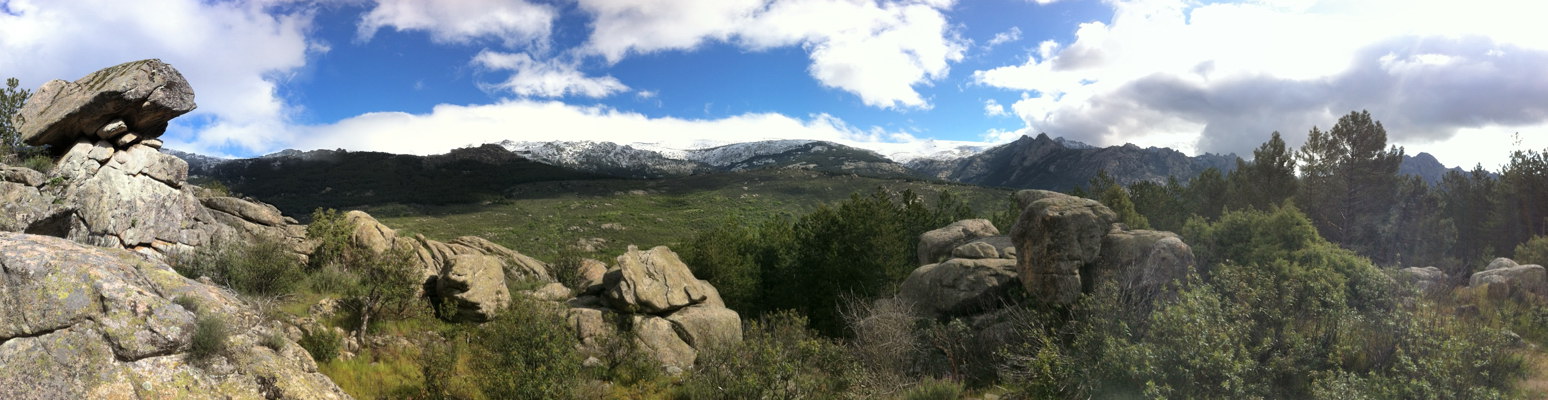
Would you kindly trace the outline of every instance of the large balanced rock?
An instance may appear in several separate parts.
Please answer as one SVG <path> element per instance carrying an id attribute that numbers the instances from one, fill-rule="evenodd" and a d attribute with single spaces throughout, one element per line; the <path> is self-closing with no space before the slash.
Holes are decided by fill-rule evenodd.
<path id="1" fill-rule="evenodd" d="M 452 302 L 456 311 L 447 317 L 455 321 L 485 322 L 491 319 L 510 304 L 511 299 L 509 291 L 506 285 L 501 261 L 497 257 L 485 255 L 464 254 L 452 257 L 446 264 L 437 281 L 437 292 L 443 300 Z"/>
<path id="2" fill-rule="evenodd" d="M 251 306 L 224 289 L 184 278 L 167 266 L 120 249 L 93 248 L 54 237 L 0 232 L 0 339 L 0 398 L 10 399 L 77 398 L 259 398 L 342 399 L 350 397 L 316 371 L 316 365 L 300 346 L 276 333 Z M 226 349 L 205 360 L 194 360 L 188 353 L 197 313 L 223 317 L 231 335 L 222 340 Z"/>
<path id="3" fill-rule="evenodd" d="M 1470 286 L 1477 287 L 1491 286 L 1490 292 L 1497 291 L 1492 287 L 1501 287 L 1500 291 L 1504 293 L 1521 292 L 1531 293 L 1539 295 L 1548 295 L 1548 272 L 1541 265 L 1518 265 L 1514 260 L 1500 258 L 1490 263 L 1489 269 L 1475 273 L 1471 276 Z"/>
<path id="4" fill-rule="evenodd" d="M 63 237 L 89 244 L 130 249 L 155 257 L 222 240 L 245 241 L 262 236 L 287 242 L 299 256 L 311 251 L 304 243 L 304 228 L 269 211 L 272 207 L 251 201 L 231 198 L 201 202 L 202 191 L 187 184 L 188 164 L 181 159 L 158 152 L 159 140 L 145 140 L 161 134 L 170 119 L 194 108 L 192 90 L 176 70 L 158 60 L 146 60 L 103 69 L 75 82 L 51 81 L 38 90 L 15 117 L 16 126 L 28 144 L 52 146 L 56 166 L 45 176 L 17 172 L 15 168 L 0 168 L 0 199 L 6 200 L 0 230 L 17 231 Z"/>
<path id="5" fill-rule="evenodd" d="M 617 258 L 618 269 L 610 273 L 606 279 L 604 294 L 612 307 L 621 310 L 654 314 L 664 313 L 702 302 L 707 298 L 707 294 L 689 269 L 674 252 L 662 245 L 646 251 L 630 246 L 626 253 Z"/>
<path id="6" fill-rule="evenodd" d="M 990 221 L 983 219 L 970 219 L 955 222 L 947 226 L 926 232 L 920 236 L 918 247 L 918 259 L 920 264 L 930 264 L 940 262 L 957 247 L 973 239 L 998 235 L 1001 234 Z"/>
<path id="7" fill-rule="evenodd" d="M 1035 298 L 1047 303 L 1058 304 L 1071 304 L 1082 291 L 1080 272 L 1099 257 L 1105 235 L 1117 217 L 1115 213 L 1097 201 L 1045 191 L 1021 191 L 1018 195 L 1025 199 L 1037 197 L 1024 206 L 1024 210 L 1012 230 L 1011 236 L 1016 245 L 1018 260 L 1018 271 L 1028 292 Z M 1032 196 L 1020 195 L 1031 192 Z"/>
<path id="8" fill-rule="evenodd" d="M 1153 294 L 1185 276 L 1195 263 L 1191 249 L 1173 233 L 1143 230 L 1129 230 L 1117 221 L 1116 214 L 1099 202 L 1049 191 L 1025 190 L 1016 194 L 1024 209 L 1012 230 L 1011 239 L 1015 245 L 1019 277 L 1031 296 L 1044 303 L 1060 305 L 1072 304 L 1080 294 L 1091 291 L 1099 281 L 1117 280 L 1121 288 L 1132 293 L 1141 291 Z"/>
<path id="9" fill-rule="evenodd" d="M 68 146 L 81 136 L 92 135 L 108 140 L 134 135 L 143 140 L 160 136 L 166 129 L 170 120 L 196 108 L 192 88 L 179 72 L 157 59 L 131 62 L 97 71 L 73 82 L 54 80 L 46 83 L 36 91 L 15 117 L 21 138 L 29 145 Z"/>
<path id="10" fill-rule="evenodd" d="M 954 258 L 941 263 L 925 265 L 915 269 L 900 287 L 897 297 L 913 305 L 928 316 L 936 318 L 964 316 L 995 308 L 1008 301 L 1012 288 L 1018 285 L 1015 259 L 990 258 Z"/>

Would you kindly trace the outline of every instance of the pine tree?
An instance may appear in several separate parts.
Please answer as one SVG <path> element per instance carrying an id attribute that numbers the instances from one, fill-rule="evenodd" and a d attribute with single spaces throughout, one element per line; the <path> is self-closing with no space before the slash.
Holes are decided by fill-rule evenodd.
<path id="1" fill-rule="evenodd" d="M 1386 148 L 1386 131 L 1380 122 L 1373 120 L 1366 110 L 1342 116 L 1332 129 L 1324 132 L 1313 126 L 1306 143 L 1299 151 L 1304 186 L 1298 196 L 1298 202 L 1311 218 L 1322 234 L 1331 241 L 1369 256 L 1375 252 L 1381 229 L 1380 220 L 1388 214 L 1398 182 L 1397 170 L 1404 154 L 1401 147 Z"/>

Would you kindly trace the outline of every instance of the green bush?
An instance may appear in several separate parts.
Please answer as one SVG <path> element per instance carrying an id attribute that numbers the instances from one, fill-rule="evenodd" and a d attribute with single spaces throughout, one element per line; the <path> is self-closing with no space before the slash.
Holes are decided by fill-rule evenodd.
<path id="1" fill-rule="evenodd" d="M 1548 236 L 1536 236 L 1522 243 L 1515 248 L 1514 253 L 1514 260 L 1521 264 L 1532 264 L 1543 265 L 1548 264 Z"/>
<path id="2" fill-rule="evenodd" d="M 22 166 L 46 174 L 52 171 L 55 165 L 52 158 L 45 154 L 37 154 L 25 158 L 22 162 Z"/>
<path id="3" fill-rule="evenodd" d="M 856 371 L 859 367 L 839 342 L 821 336 L 807 328 L 807 319 L 789 310 L 767 314 L 762 318 L 746 323 L 743 343 L 702 352 L 692 371 L 684 381 L 679 396 L 690 399 L 815 399 L 848 398 L 847 394 L 856 389 Z"/>
<path id="4" fill-rule="evenodd" d="M 466 377 L 482 392 L 484 398 L 499 399 L 544 399 L 571 398 L 579 386 L 581 376 L 580 357 L 576 349 L 577 342 L 561 316 L 545 308 L 535 300 L 519 297 L 514 299 L 510 309 L 495 319 L 467 332 L 465 337 L 453 337 L 452 342 L 465 341 L 467 347 L 450 347 L 453 352 L 466 351 L 468 364 Z M 444 355 L 425 359 L 424 368 L 430 370 L 426 375 L 426 387 L 441 388 L 456 387 L 456 381 L 446 381 L 456 374 L 441 373 L 453 366 L 460 355 Z"/>
<path id="5" fill-rule="evenodd" d="M 346 266 L 353 264 L 352 256 L 360 251 L 353 248 L 350 242 L 352 231 L 351 227 L 339 211 L 332 209 L 317 208 L 313 213 L 310 222 L 307 226 L 307 238 L 317 243 L 309 260 L 310 266 L 315 270 L 331 264 Z"/>
<path id="6" fill-rule="evenodd" d="M 228 338 L 231 334 L 225 320 L 218 316 L 211 314 L 201 313 L 196 316 L 194 329 L 190 339 L 189 356 L 195 360 L 207 360 L 226 351 Z"/>
<path id="7" fill-rule="evenodd" d="M 947 380 L 935 380 L 931 379 L 920 382 L 903 394 L 902 398 L 909 400 L 954 400 L 962 397 L 964 390 L 962 383 Z"/>
<path id="8" fill-rule="evenodd" d="M 309 353 L 316 362 L 323 363 L 331 361 L 338 356 L 342 339 L 341 335 L 332 329 L 325 328 L 321 328 L 305 332 L 302 337 L 297 343 Z"/>
<path id="9" fill-rule="evenodd" d="M 328 264 L 312 271 L 307 278 L 307 284 L 314 291 L 318 293 L 343 294 L 356 290 L 360 283 L 360 277 L 355 274 L 345 270 L 343 266 L 336 264 Z"/>
<path id="10" fill-rule="evenodd" d="M 283 349 L 286 343 L 286 339 L 279 331 L 274 331 L 264 336 L 261 343 L 262 345 L 275 351 L 279 351 Z"/>
<path id="11" fill-rule="evenodd" d="M 230 239 L 220 240 L 189 252 L 173 253 L 168 263 L 182 275 L 192 278 L 204 276 L 209 277 L 214 281 L 243 293 L 259 295 L 276 295 L 292 293 L 305 278 L 299 257 L 290 251 L 289 247 L 278 239 L 260 236 L 247 240 Z"/>

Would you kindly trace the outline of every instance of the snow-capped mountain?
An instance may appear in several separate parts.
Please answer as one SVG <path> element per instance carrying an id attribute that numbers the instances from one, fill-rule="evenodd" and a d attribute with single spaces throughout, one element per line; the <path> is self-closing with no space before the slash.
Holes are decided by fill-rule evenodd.
<path id="1" fill-rule="evenodd" d="M 905 176 L 911 174 L 905 167 L 874 152 L 831 142 L 811 140 L 771 140 L 682 149 L 649 143 L 619 144 L 608 142 L 574 141 L 548 142 L 526 142 L 502 141 L 500 146 L 525 157 L 544 163 L 580 170 L 628 177 L 649 178 L 681 176 L 718 171 L 736 171 L 770 168 L 796 168 L 880 176 Z"/>
<path id="2" fill-rule="evenodd" d="M 499 143 L 501 147 L 527 158 L 552 165 L 618 176 L 637 178 L 653 178 L 690 175 L 713 170 L 708 166 L 675 154 L 671 158 L 659 151 L 608 142 L 578 141 L 543 142 L 516 142 L 507 140 Z"/>

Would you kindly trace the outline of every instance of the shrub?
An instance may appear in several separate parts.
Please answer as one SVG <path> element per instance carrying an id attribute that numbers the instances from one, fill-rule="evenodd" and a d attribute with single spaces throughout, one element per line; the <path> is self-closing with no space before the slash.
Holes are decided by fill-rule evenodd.
<path id="1" fill-rule="evenodd" d="M 334 359 L 338 356 L 342 337 L 335 330 L 324 328 L 321 328 L 305 332 L 302 337 L 297 343 L 309 353 L 316 362 L 323 363 L 328 362 Z"/>
<path id="2" fill-rule="evenodd" d="M 377 255 L 363 250 L 360 256 L 356 257 L 358 264 L 354 266 L 359 276 L 359 281 L 348 294 L 348 302 L 354 305 L 360 319 L 358 333 L 360 341 L 364 342 L 364 335 L 373 319 L 399 319 L 407 316 L 418 304 L 417 291 L 423 283 L 422 273 L 416 263 L 411 249 L 404 247 L 398 247 Z"/>
<path id="3" fill-rule="evenodd" d="M 218 283 L 247 294 L 264 295 L 279 295 L 293 292 L 305 278 L 298 257 L 289 250 L 288 246 L 274 238 L 260 236 L 245 241 L 231 238 L 217 241 L 189 252 L 173 253 L 168 262 L 179 273 L 191 278 L 206 276 Z"/>
<path id="4" fill-rule="evenodd" d="M 38 172 L 48 174 L 54 167 L 54 162 L 52 158 L 45 154 L 38 154 L 27 157 L 23 161 L 21 166 L 32 169 Z"/>
<path id="5" fill-rule="evenodd" d="M 312 214 L 311 221 L 307 226 L 307 238 L 317 243 L 309 260 L 309 264 L 314 270 L 330 264 L 348 266 L 352 264 L 351 256 L 358 251 L 350 244 L 351 228 L 344 218 L 343 214 L 333 209 L 317 208 Z"/>
<path id="6" fill-rule="evenodd" d="M 343 266 L 336 264 L 328 264 L 312 271 L 307 278 L 308 286 L 314 291 L 318 293 L 344 294 L 356 290 L 360 283 L 360 277 L 355 274 L 345 270 Z"/>
<path id="7" fill-rule="evenodd" d="M 512 300 L 511 308 L 494 320 L 480 326 L 472 332 L 470 368 L 476 375 L 472 379 L 487 398 L 510 399 L 541 399 L 570 398 L 579 384 L 581 360 L 576 350 L 577 342 L 561 316 L 546 309 L 536 301 L 522 296 Z"/>
<path id="8" fill-rule="evenodd" d="M 1517 246 L 1514 251 L 1514 260 L 1521 264 L 1534 264 L 1541 265 L 1548 264 L 1548 236 L 1536 236 Z"/>
<path id="9" fill-rule="evenodd" d="M 680 395 L 689 399 L 760 398 L 844 398 L 848 392 L 855 389 L 855 373 L 858 366 L 838 342 L 821 336 L 806 327 L 806 318 L 792 311 L 773 312 L 746 324 L 744 340 L 739 344 L 702 352 L 690 375 L 684 380 Z"/>
<path id="10" fill-rule="evenodd" d="M 190 339 L 189 356 L 195 360 L 206 360 L 225 351 L 230 333 L 225 320 L 216 315 L 201 313 L 196 316 L 194 329 Z"/>
<path id="11" fill-rule="evenodd" d="M 198 313 L 200 309 L 200 304 L 195 298 L 184 295 L 180 295 L 173 299 L 173 303 L 178 305 L 192 313 Z"/>
<path id="12" fill-rule="evenodd" d="M 283 349 L 287 339 L 278 331 L 274 331 L 264 335 L 261 343 L 262 345 L 275 351 L 279 351 Z"/>
<path id="13" fill-rule="evenodd" d="M 963 385 L 959 382 L 947 380 L 938 380 L 930 379 L 918 383 L 903 394 L 902 398 L 910 400 L 954 400 L 962 397 L 964 390 Z"/>

